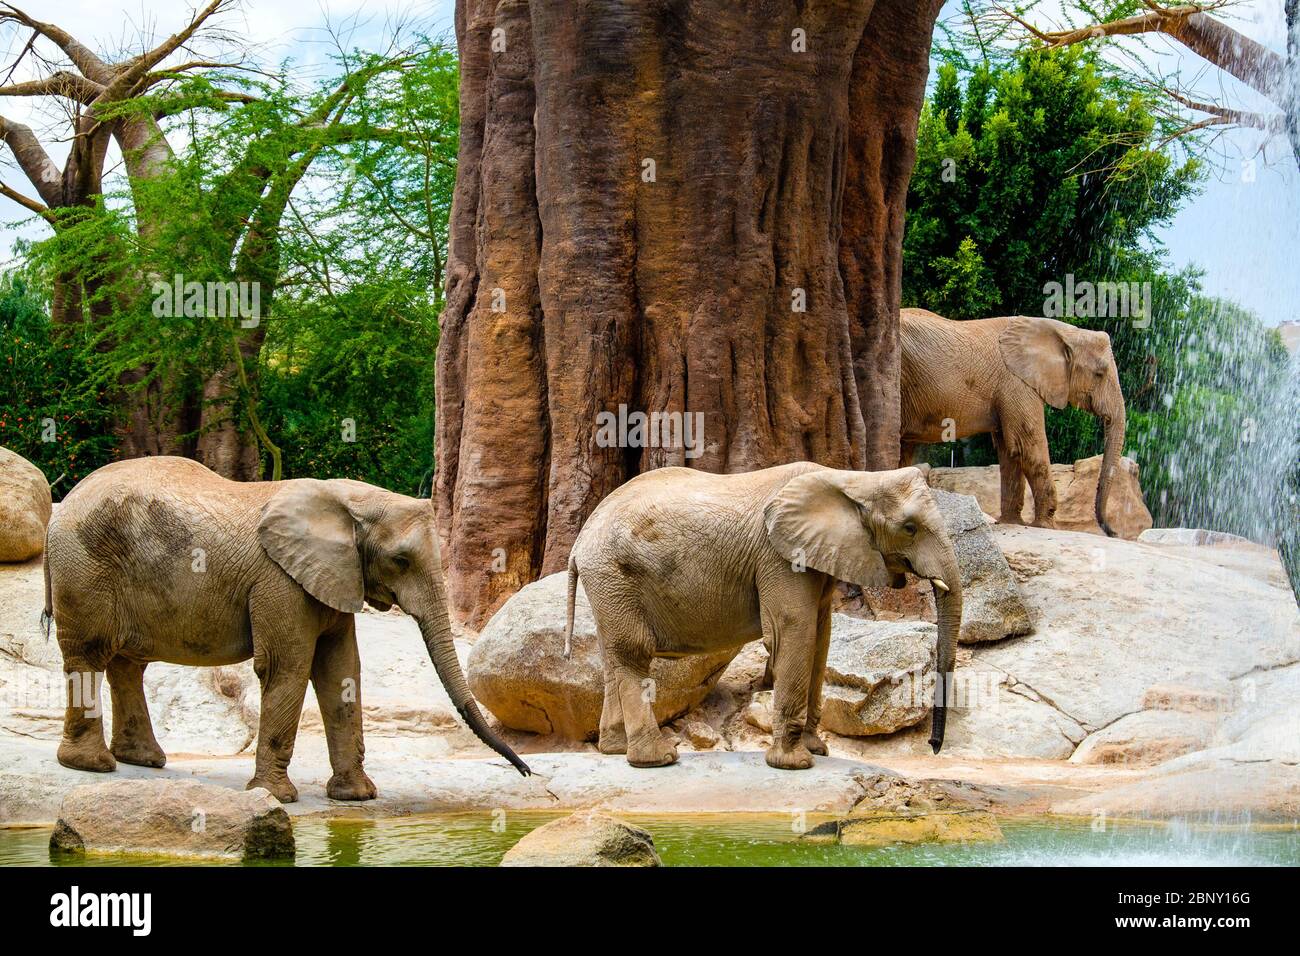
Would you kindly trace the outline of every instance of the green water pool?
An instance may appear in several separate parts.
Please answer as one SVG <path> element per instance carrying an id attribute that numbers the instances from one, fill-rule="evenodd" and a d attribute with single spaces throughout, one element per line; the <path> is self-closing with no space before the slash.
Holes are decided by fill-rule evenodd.
<path id="1" fill-rule="evenodd" d="M 817 844 L 801 840 L 797 824 L 787 817 L 726 815 L 626 816 L 652 833 L 663 862 L 670 866 L 1025 866 L 1279 866 L 1300 866 L 1300 831 L 1292 829 L 1199 826 L 1180 822 L 1112 825 L 1101 832 L 1084 823 L 1041 818 L 1002 820 L 1005 842 L 991 844 L 901 846 L 888 848 L 864 848 Z M 412 866 L 492 866 L 526 833 L 557 815 L 536 813 L 428 815 L 391 819 L 296 819 L 297 866 L 407 865 Z M 48 850 L 50 828 L 0 828 L 0 866 L 81 865 L 79 858 L 51 860 Z M 162 857 L 88 857 L 94 865 L 175 865 L 179 860 Z"/>

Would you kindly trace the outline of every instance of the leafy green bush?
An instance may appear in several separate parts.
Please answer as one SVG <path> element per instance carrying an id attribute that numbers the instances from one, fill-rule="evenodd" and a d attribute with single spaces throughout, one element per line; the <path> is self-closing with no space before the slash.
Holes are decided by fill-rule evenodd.
<path id="1" fill-rule="evenodd" d="M 437 341 L 437 315 L 424 290 L 399 280 L 385 283 L 377 278 L 339 294 L 335 300 L 281 298 L 262 349 L 261 403 L 266 423 L 283 448 L 285 477 L 349 477 L 415 496 L 433 461 L 434 419 L 434 359 Z"/>
<path id="2" fill-rule="evenodd" d="M 0 274 L 0 399 L 0 443 L 38 465 L 51 483 L 56 501 L 83 476 L 111 460 L 116 441 L 112 411 L 93 390 L 87 389 L 87 343 L 76 329 L 57 329 L 51 324 L 48 301 L 30 275 L 20 271 Z"/>

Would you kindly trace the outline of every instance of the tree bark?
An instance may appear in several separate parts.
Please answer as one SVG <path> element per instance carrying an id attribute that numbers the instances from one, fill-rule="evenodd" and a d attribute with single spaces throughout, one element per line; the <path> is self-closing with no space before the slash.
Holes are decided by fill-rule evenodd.
<path id="1" fill-rule="evenodd" d="M 581 524 L 604 496 L 640 471 L 672 464 L 733 473 L 805 458 L 840 468 L 891 467 L 898 455 L 898 316 L 904 203 L 938 0 L 820 0 L 737 4 L 728 0 L 458 0 L 456 29 L 461 58 L 461 140 L 438 363 L 437 502 L 455 615 L 478 625 L 524 582 L 563 568 Z M 599 413 L 635 412 L 703 415 L 703 443 L 696 447 L 606 447 L 598 438 Z"/>

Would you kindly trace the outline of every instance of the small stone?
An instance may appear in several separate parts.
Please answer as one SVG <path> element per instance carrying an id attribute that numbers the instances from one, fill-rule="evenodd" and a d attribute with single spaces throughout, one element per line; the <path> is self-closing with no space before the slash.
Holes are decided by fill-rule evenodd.
<path id="1" fill-rule="evenodd" d="M 581 811 L 539 827 L 525 836 L 506 853 L 500 863 L 502 867 L 525 866 L 556 867 L 656 867 L 662 865 L 650 833 L 600 811 Z"/>
<path id="2" fill-rule="evenodd" d="M 293 857 L 296 848 L 289 816 L 279 802 L 262 788 L 240 791 L 184 780 L 121 780 L 77 786 L 65 795 L 51 842 L 52 852 L 103 854 L 118 853 L 246 859 Z"/>
<path id="3" fill-rule="evenodd" d="M 771 709 L 772 691 L 760 691 L 754 695 L 744 710 L 744 719 L 746 723 L 766 733 L 772 733 L 772 713 Z"/>
<path id="4" fill-rule="evenodd" d="M 839 841 L 842 845 L 863 846 L 879 846 L 943 842 L 999 842 L 1004 838 L 994 815 L 984 811 L 958 811 L 895 815 L 845 821 L 840 828 Z"/>
<path id="5" fill-rule="evenodd" d="M 683 729 L 685 736 L 696 750 L 709 750 L 719 743 L 720 737 L 717 731 L 710 725 L 701 721 L 685 721 Z"/>

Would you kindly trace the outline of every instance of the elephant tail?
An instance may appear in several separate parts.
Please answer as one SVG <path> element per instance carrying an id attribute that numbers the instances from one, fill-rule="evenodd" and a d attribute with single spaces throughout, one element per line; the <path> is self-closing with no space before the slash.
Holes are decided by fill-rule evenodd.
<path id="1" fill-rule="evenodd" d="M 47 533 L 47 545 L 43 555 L 44 597 L 44 605 L 40 620 L 46 641 L 49 638 L 53 621 L 52 588 L 52 583 L 48 551 L 48 530 Z"/>
<path id="2" fill-rule="evenodd" d="M 575 558 L 571 554 L 568 564 L 568 582 L 564 658 L 569 659 L 571 655 L 571 646 L 575 612 L 576 590 L 579 574 Z"/>

